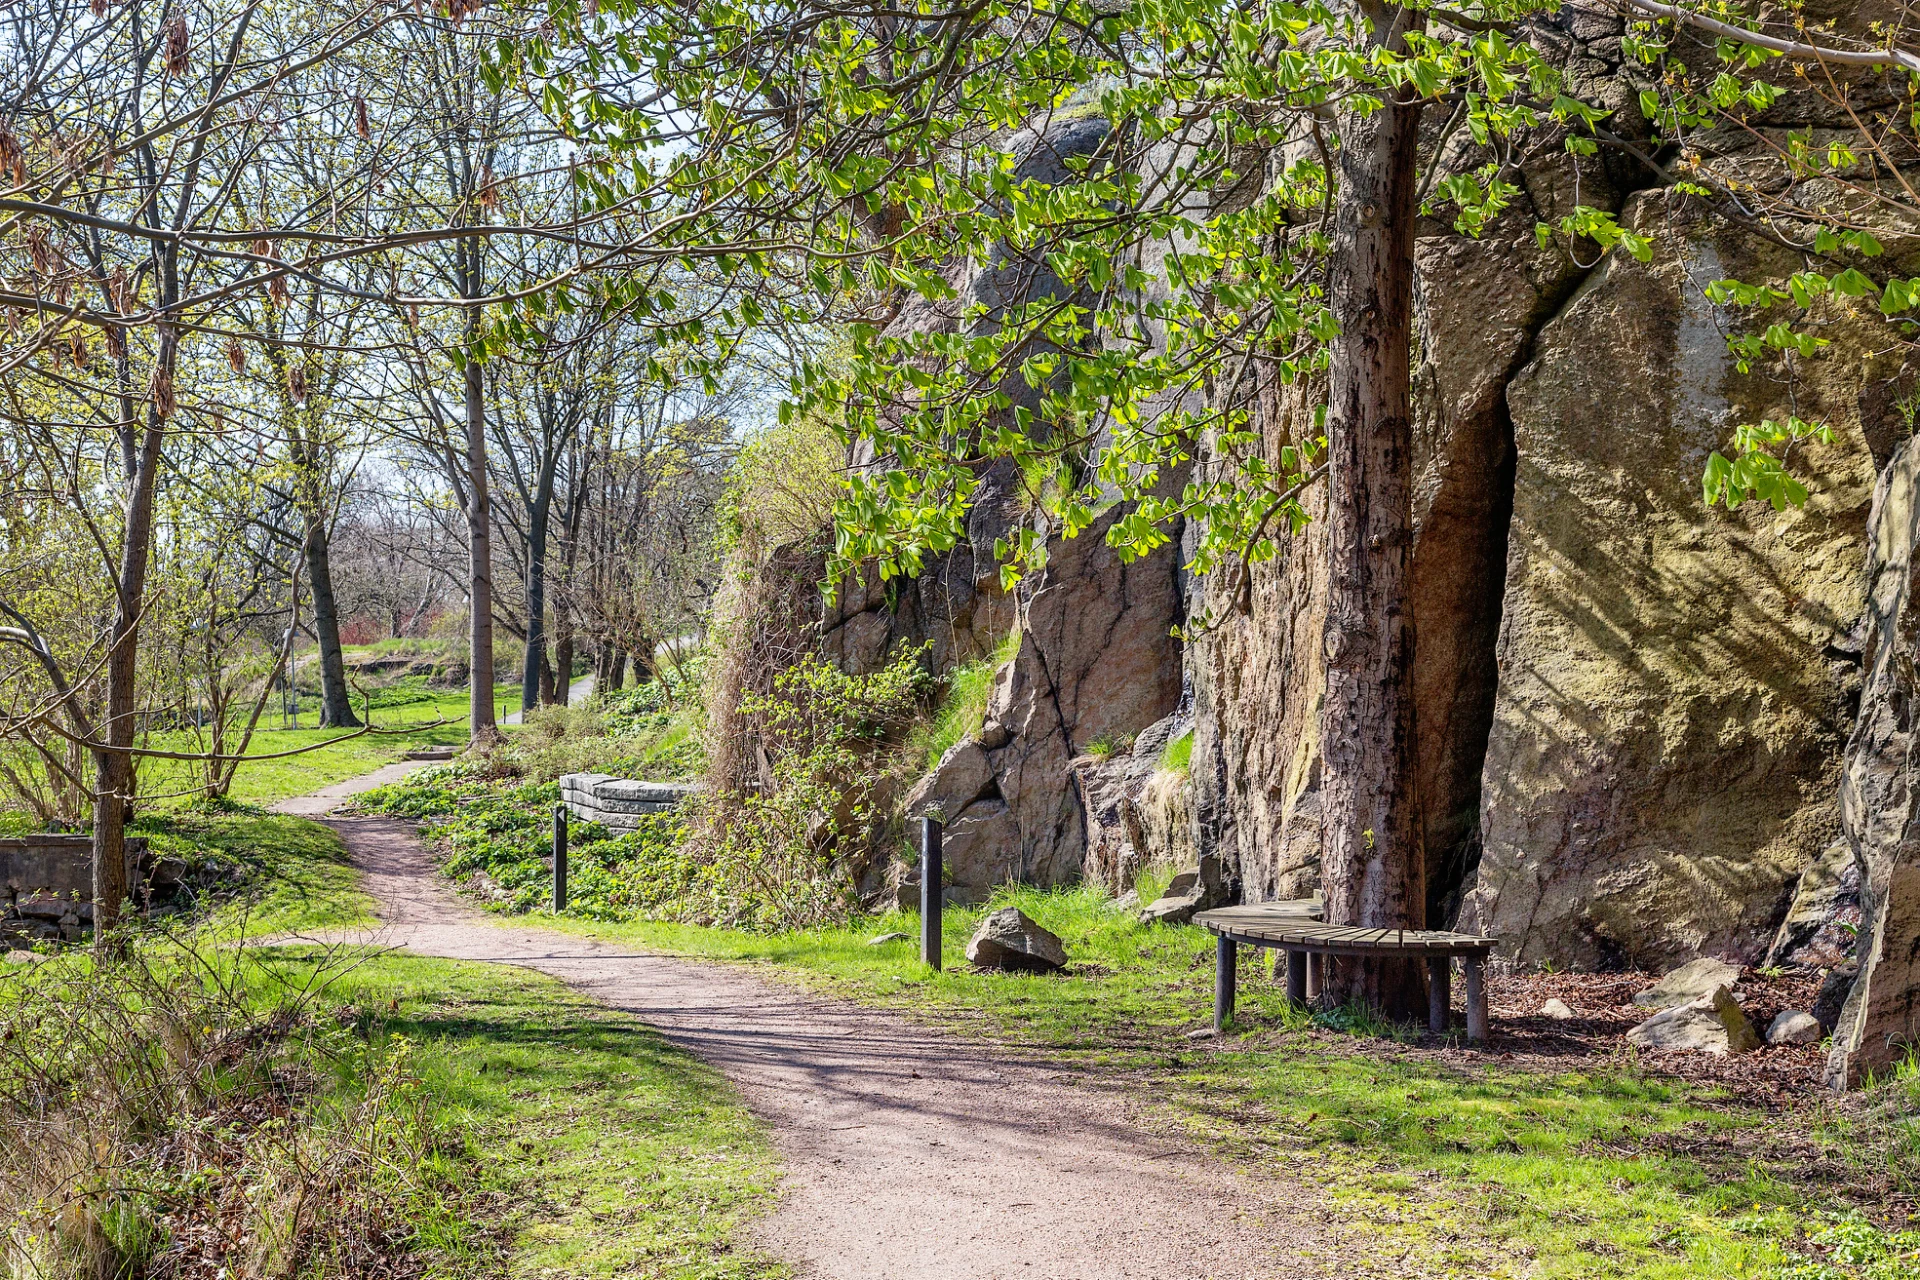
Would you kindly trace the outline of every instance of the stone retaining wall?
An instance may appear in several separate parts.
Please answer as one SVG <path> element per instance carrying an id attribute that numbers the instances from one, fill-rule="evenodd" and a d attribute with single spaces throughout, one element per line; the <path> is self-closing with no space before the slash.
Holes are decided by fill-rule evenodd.
<path id="1" fill-rule="evenodd" d="M 0 839 L 0 941 L 75 940 L 92 915 L 92 839 L 86 834 L 36 833 L 21 837 Z M 131 838 L 126 841 L 129 881 L 138 890 L 146 885 L 150 870 L 145 839 Z"/>
<path id="2" fill-rule="evenodd" d="M 670 811 L 698 788 L 697 784 L 656 782 L 622 779 L 603 773 L 567 774 L 560 779 L 562 798 L 572 813 L 583 820 L 602 823 L 617 832 L 636 830 L 642 817 Z"/>

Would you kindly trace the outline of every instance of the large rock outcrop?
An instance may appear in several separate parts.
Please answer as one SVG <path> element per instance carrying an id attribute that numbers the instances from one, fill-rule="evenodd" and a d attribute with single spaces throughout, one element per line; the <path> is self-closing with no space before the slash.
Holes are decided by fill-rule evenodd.
<path id="1" fill-rule="evenodd" d="M 1914 662 L 1920 651 L 1920 594 L 1914 577 L 1920 568 L 1920 441 L 1911 439 L 1902 445 L 1876 487 L 1870 525 L 1871 573 L 1868 592 L 1867 679 L 1856 726 L 1847 747 L 1840 796 L 1844 826 L 1858 869 L 1862 913 L 1858 974 L 1835 1025 L 1826 1079 L 1838 1089 L 1853 1085 L 1868 1071 L 1889 1068 L 1920 1042 L 1920 789 L 1914 785 L 1920 730 L 1915 718 L 1920 679 Z"/>
<path id="2" fill-rule="evenodd" d="M 1837 836 L 1839 751 L 1851 724 L 1854 669 L 1842 654 L 1862 604 L 1863 523 L 1876 469 L 1856 391 L 1876 344 L 1840 307 L 1827 320 L 1835 356 L 1808 363 L 1797 386 L 1736 369 L 1721 332 L 1739 321 L 1703 297 L 1710 280 L 1785 275 L 1795 262 L 1747 233 L 1690 217 L 1650 192 L 1631 201 L 1624 219 L 1655 242 L 1649 264 L 1615 251 L 1539 336 L 1537 354 L 1506 390 L 1518 455 L 1495 706 L 1481 794 L 1483 847 L 1461 926 L 1498 934 L 1520 962 L 1658 967 L 1709 951 L 1760 959 L 1801 873 Z M 1732 512 L 1704 506 L 1698 482 L 1707 457 L 1739 423 L 1797 413 L 1829 421 L 1839 442 L 1803 451 L 1801 463 L 1818 478 L 1806 508 L 1777 512 L 1758 502 Z"/>
<path id="3" fill-rule="evenodd" d="M 1533 233 L 1534 219 L 1557 217 L 1575 205 L 1576 177 L 1566 157 L 1543 145 L 1523 167 L 1532 206 L 1497 222 L 1481 239 L 1470 239 L 1437 222 L 1422 223 L 1416 242 L 1420 366 L 1416 370 L 1415 541 L 1412 574 L 1418 767 L 1432 919 L 1450 919 L 1478 850 L 1482 767 L 1498 675 L 1494 657 L 1501 617 L 1516 464 L 1506 386 L 1533 354 L 1536 335 L 1588 272 L 1558 247 L 1541 248 Z M 1197 718 L 1193 769 L 1200 844 L 1218 846 L 1248 901 L 1304 896 L 1317 886 L 1320 832 L 1320 692 L 1324 683 L 1325 585 L 1320 492 L 1306 500 L 1313 521 L 1243 583 L 1231 572 L 1197 586 L 1193 614 L 1209 607 L 1224 620 L 1191 651 Z M 1268 454 L 1312 435 L 1306 404 L 1275 395 L 1256 407 Z M 1587 174 L 1577 199 L 1604 207 L 1616 206 L 1627 181 L 1604 167 Z M 1464 135 L 1451 142 L 1443 164 L 1464 172 L 1486 159 Z"/>
<path id="4" fill-rule="evenodd" d="M 954 747 L 908 799 L 910 817 L 938 809 L 948 826 L 942 848 L 952 885 L 978 896 L 1007 879 L 1046 885 L 1068 883 L 1082 874 L 1087 846 L 1086 810 L 1074 764 L 1094 742 L 1127 740 L 1172 713 L 1181 699 L 1181 648 L 1169 631 L 1181 616 L 1176 557 L 1172 545 L 1126 564 L 1104 539 L 1119 511 L 1113 508 L 1075 539 L 1051 539 L 1046 567 L 1020 590 L 1020 637 L 1015 656 L 997 675 L 982 731 Z"/>
<path id="5" fill-rule="evenodd" d="M 1851 631 L 1862 608 L 1863 524 L 1873 477 L 1893 448 L 1901 372 L 1877 313 L 1834 302 L 1813 317 L 1832 347 L 1819 359 L 1738 372 L 1725 337 L 1756 319 L 1705 300 L 1712 280 L 1784 276 L 1798 264 L 1779 248 L 1651 189 L 1656 176 L 1623 153 L 1577 165 L 1545 136 L 1520 151 L 1526 207 L 1472 240 L 1436 224 L 1420 230 L 1414 570 L 1416 717 L 1430 922 L 1498 933 L 1521 962 L 1662 967 L 1706 952 L 1831 964 L 1854 890 L 1842 864 L 1821 857 L 1840 834 L 1835 790 L 1860 678 Z M 1312 525 L 1242 583 L 1230 570 L 1195 585 L 1190 614 L 1210 609 L 1223 620 L 1188 655 L 1196 700 L 1195 805 L 1199 844 L 1219 848 L 1247 900 L 1297 896 L 1317 885 L 1324 558 Z M 1804 510 L 1706 508 L 1698 484 L 1706 458 L 1739 424 L 1792 413 L 1831 423 L 1839 440 L 1795 451 L 1815 495 Z M 1614 18 L 1569 11 L 1534 33 L 1578 93 L 1616 109 L 1615 127 L 1640 128 Z M 1541 249 L 1531 232 L 1578 203 L 1613 209 L 1656 245 L 1645 265 L 1623 251 Z M 1269 452 L 1302 436 L 1300 406 L 1277 400 L 1255 413 Z M 1485 158 L 1456 136 L 1440 163 L 1461 171 Z M 1775 112 L 1782 124 L 1805 123 L 1810 103 L 1788 94 Z M 1754 165 L 1735 137 L 1714 164 Z"/>

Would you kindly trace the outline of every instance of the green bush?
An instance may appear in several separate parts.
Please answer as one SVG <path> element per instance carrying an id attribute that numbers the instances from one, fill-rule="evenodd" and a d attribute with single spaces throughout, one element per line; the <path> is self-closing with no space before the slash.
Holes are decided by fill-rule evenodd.
<path id="1" fill-rule="evenodd" d="M 770 694 L 745 694 L 739 705 L 739 719 L 749 734 L 763 773 L 756 789 L 714 792 L 705 797 L 696 831 L 706 862 L 738 890 L 743 905 L 734 923 L 750 928 L 783 929 L 815 927 L 842 920 L 857 906 L 856 888 L 905 837 L 890 798 L 915 770 L 919 759 L 905 738 L 923 713 L 932 684 L 923 649 L 904 649 L 880 671 L 854 677 L 809 654 L 779 673 Z"/>

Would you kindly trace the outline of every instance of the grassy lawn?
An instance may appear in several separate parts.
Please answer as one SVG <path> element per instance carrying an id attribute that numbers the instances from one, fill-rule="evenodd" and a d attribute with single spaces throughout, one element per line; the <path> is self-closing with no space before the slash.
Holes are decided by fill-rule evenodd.
<path id="1" fill-rule="evenodd" d="M 1780 1120 L 1701 1088 L 1640 1073 L 1627 1061 L 1560 1072 L 1520 1068 L 1481 1054 L 1441 1053 L 1286 1006 L 1283 990 L 1249 965 L 1241 978 L 1240 1024 L 1221 1040 L 1188 1038 L 1211 1016 L 1212 937 L 1193 927 L 1142 927 L 1095 892 L 1016 891 L 1005 896 L 1062 937 L 1076 962 L 1067 977 L 974 973 L 961 958 L 979 911 L 945 914 L 945 969 L 935 974 L 917 961 L 918 917 L 895 914 L 849 929 L 765 936 L 683 925 L 537 918 L 567 932 L 752 965 L 763 973 L 1038 1049 L 1131 1100 L 1153 1099 L 1156 1122 L 1189 1131 L 1249 1165 L 1320 1186 L 1346 1229 L 1376 1237 L 1383 1258 L 1414 1252 L 1423 1274 L 1575 1277 L 1778 1276 L 1806 1280 L 1920 1275 L 1911 1260 L 1877 1270 L 1831 1269 L 1786 1250 L 1845 1207 L 1805 1172 L 1806 1150 L 1773 1143 Z M 1832 1145 L 1846 1141 L 1841 1130 L 1814 1117 L 1794 1126 Z M 905 931 L 911 940 L 873 946 L 870 938 Z M 1898 1250 L 1871 1232 L 1883 1256 Z"/>
<path id="2" fill-rule="evenodd" d="M 153 936 L 141 948 L 164 966 L 190 946 L 205 974 L 260 1013 L 298 1003 L 306 1013 L 293 1021 L 266 1019 L 287 1037 L 275 1079 L 316 1081 L 299 1114 L 313 1134 L 355 1123 L 356 1103 L 381 1080 L 415 1103 L 427 1141 L 374 1180 L 404 1212 L 404 1273 L 441 1277 L 646 1277 L 661 1280 L 772 1280 L 788 1273 L 740 1243 L 741 1225 L 771 1202 L 778 1172 L 765 1136 L 721 1075 L 633 1018 L 605 1009 L 547 977 L 509 966 L 444 961 L 363 948 L 306 944 L 234 947 L 233 940 L 364 924 L 371 908 L 334 832 L 305 818 L 191 810 L 151 815 L 143 829 L 161 850 L 246 871 L 218 882 L 231 899 L 204 913 L 199 932 Z M 244 1198 L 285 1193 L 268 1164 L 235 1154 L 219 1176 L 156 1182 L 142 1200 L 167 1213 L 211 1187 L 245 1185 Z M 90 953 L 71 952 L 43 965 L 0 970 L 0 1027 L 29 984 L 86 974 Z"/>
<path id="3" fill-rule="evenodd" d="M 423 692 L 423 697 L 388 707 L 374 706 L 370 718 L 380 733 L 353 737 L 301 754 L 243 764 L 236 773 L 230 798 L 244 803 L 265 805 L 368 773 L 401 759 L 409 749 L 429 745 L 462 745 L 468 740 L 469 699 L 467 692 Z M 140 767 L 141 794 L 160 806 L 176 806 L 196 796 L 201 770 L 197 762 L 147 758 Z M 287 729 L 261 727 L 249 743 L 248 756 L 270 756 L 342 737 L 342 731 L 313 728 Z M 155 733 L 146 745 L 161 749 L 193 751 L 205 748 L 190 732 Z M 496 691 L 496 709 L 501 717 L 519 707 L 519 686 L 500 686 Z M 303 699 L 301 720 L 308 725 L 317 719 L 317 711 Z M 270 722 L 278 724 L 278 709 L 273 710 Z"/>
<path id="4" fill-rule="evenodd" d="M 719 1073 L 636 1020 L 583 999 L 559 982 L 520 968 L 313 947 L 249 948 L 248 984 L 264 1004 L 322 981 L 324 1005 L 358 1011 L 369 1049 L 403 1044 L 440 1130 L 458 1137 L 456 1220 L 437 1225 L 433 1243 L 445 1275 L 467 1277 L 478 1267 L 514 1276 L 573 1277 L 642 1276 L 676 1280 L 728 1280 L 785 1275 L 784 1270 L 734 1243 L 740 1224 L 771 1200 L 777 1173 L 764 1135 Z M 233 815 L 202 818 L 199 838 L 259 868 L 264 892 L 254 901 L 225 908 L 212 921 L 218 933 L 270 934 L 364 924 L 371 909 L 335 833 L 307 819 Z M 354 1089 L 354 1072 L 346 1070 L 336 1086 Z"/>
<path id="5" fill-rule="evenodd" d="M 454 1146 L 449 1217 L 426 1224 L 430 1273 L 448 1276 L 658 1277 L 662 1280 L 734 1280 L 785 1275 L 784 1270 L 736 1241 L 743 1223 L 771 1200 L 777 1173 L 765 1138 L 720 1074 L 631 1018 L 606 1010 L 555 981 L 518 968 L 387 954 L 361 958 L 348 971 L 326 976 L 324 1000 L 344 1020 L 358 1020 L 371 1052 L 404 1044 L 407 1064 L 431 1106 L 434 1125 Z M 254 950 L 251 983 L 265 998 L 277 989 L 300 990 L 341 958 L 314 948 Z M 355 1059 L 342 1064 L 336 1087 L 356 1088 Z"/>
<path id="6" fill-rule="evenodd" d="M 155 854 L 180 856 L 193 866 L 212 859 L 239 865 L 245 876 L 227 890 L 215 889 L 228 900 L 214 909 L 205 924 L 221 939 L 348 928 L 372 921 L 372 900 L 363 892 L 338 837 L 322 824 L 302 818 L 247 812 L 185 810 L 147 815 L 133 832 L 146 837 Z"/>

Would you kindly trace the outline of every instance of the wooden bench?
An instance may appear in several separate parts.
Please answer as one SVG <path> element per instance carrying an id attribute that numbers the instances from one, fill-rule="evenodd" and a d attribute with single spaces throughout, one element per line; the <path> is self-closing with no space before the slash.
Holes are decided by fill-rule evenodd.
<path id="1" fill-rule="evenodd" d="M 1429 1026 L 1436 1034 L 1446 1031 L 1450 1003 L 1451 959 L 1462 956 L 1465 976 L 1468 1042 L 1479 1043 L 1486 1039 L 1488 1022 L 1484 976 L 1484 965 L 1495 944 L 1495 939 L 1441 931 L 1364 928 L 1323 924 L 1318 900 L 1298 900 L 1219 909 L 1197 913 L 1193 921 L 1217 935 L 1214 1028 L 1222 1031 L 1233 1017 L 1239 944 L 1276 948 L 1288 952 L 1288 996 L 1300 1005 L 1318 996 L 1324 956 L 1397 957 L 1426 960 L 1429 977 Z"/>

